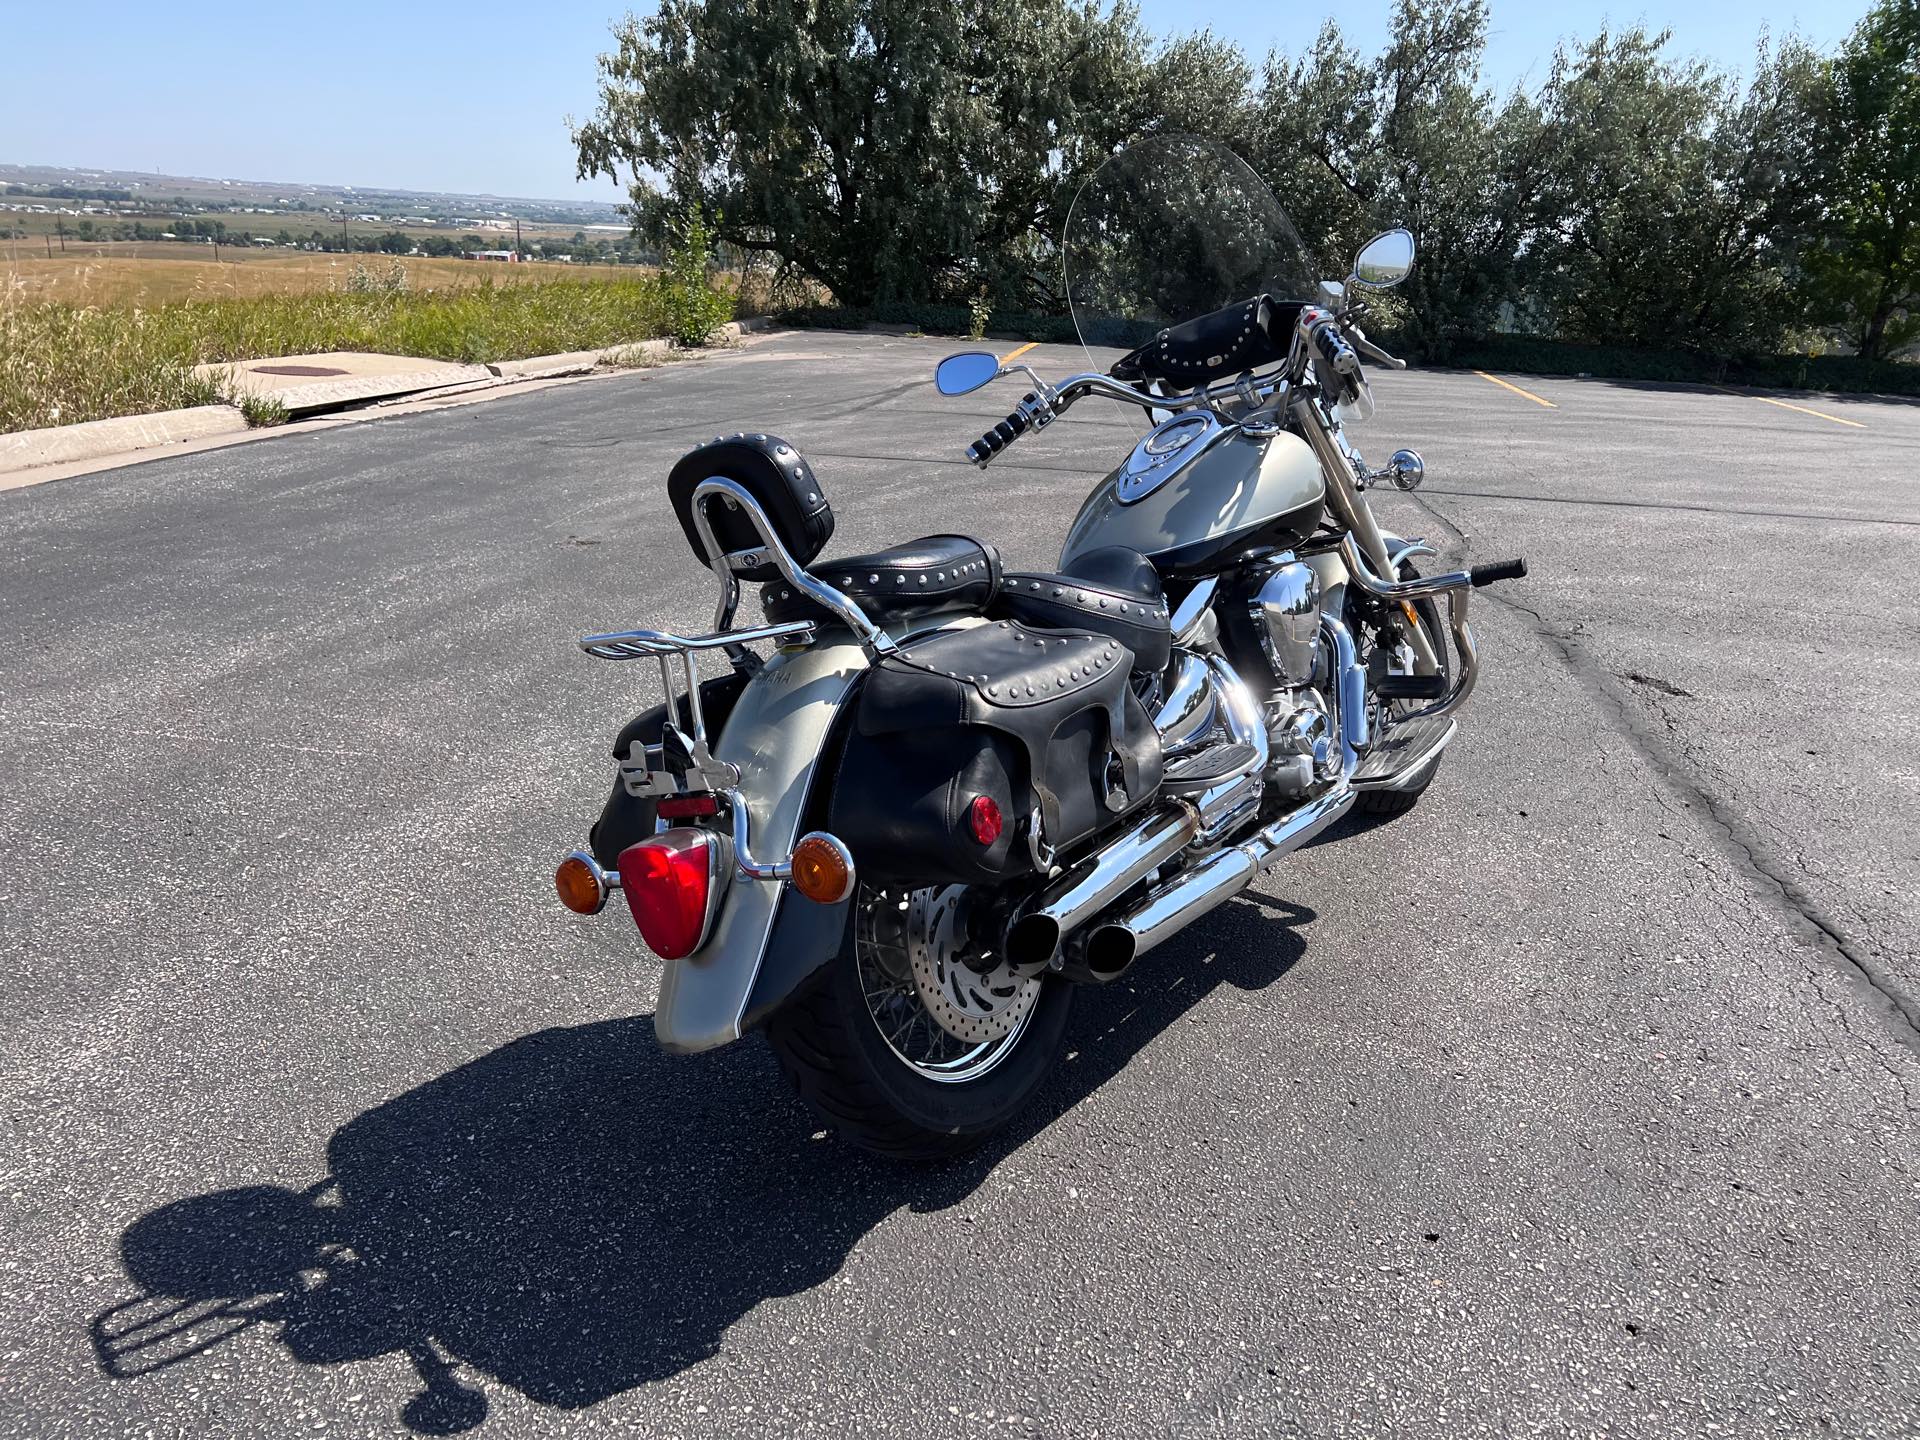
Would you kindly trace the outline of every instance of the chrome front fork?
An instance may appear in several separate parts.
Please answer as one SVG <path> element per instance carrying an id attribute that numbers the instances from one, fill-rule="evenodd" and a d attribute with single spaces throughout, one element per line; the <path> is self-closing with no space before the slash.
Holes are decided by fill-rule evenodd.
<path id="1" fill-rule="evenodd" d="M 1368 504 L 1356 486 L 1353 468 L 1313 398 L 1302 396 L 1293 401 L 1292 415 L 1322 465 L 1327 501 L 1377 575 L 1394 581 L 1399 577 L 1386 542 Z M 1432 675 L 1440 672 L 1441 660 L 1435 643 L 1439 637 L 1429 637 L 1415 612 L 1409 607 L 1408 641 L 1414 653 L 1416 674 Z"/>

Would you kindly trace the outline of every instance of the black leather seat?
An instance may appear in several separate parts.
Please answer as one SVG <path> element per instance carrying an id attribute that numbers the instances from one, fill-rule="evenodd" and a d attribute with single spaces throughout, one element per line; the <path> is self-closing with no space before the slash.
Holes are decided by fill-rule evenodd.
<path id="1" fill-rule="evenodd" d="M 1098 548 L 1075 558 L 1064 574 L 1009 572 L 986 612 L 992 618 L 1015 619 L 1037 628 L 1090 630 L 1118 640 L 1134 653 L 1134 670 L 1155 675 L 1168 664 L 1171 646 L 1169 611 L 1157 571 L 1143 554 L 1126 546 Z"/>
<path id="2" fill-rule="evenodd" d="M 969 536 L 945 534 L 923 537 L 876 552 L 816 562 L 807 567 L 810 573 L 855 601 L 875 623 L 886 625 L 941 611 L 980 613 L 988 607 L 1000 589 L 1002 574 L 1000 555 L 992 546 Z M 780 578 L 763 585 L 760 600 L 768 622 L 833 619 L 823 608 Z"/>

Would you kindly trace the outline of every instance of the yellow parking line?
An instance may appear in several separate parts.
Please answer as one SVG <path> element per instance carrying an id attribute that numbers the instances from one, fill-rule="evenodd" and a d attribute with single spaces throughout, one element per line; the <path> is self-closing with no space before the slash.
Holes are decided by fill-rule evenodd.
<path id="1" fill-rule="evenodd" d="M 1015 349 L 1001 358 L 1000 363 L 1004 365 L 1011 362 L 1020 356 L 1037 347 L 1039 342 L 1030 342 Z"/>
<path id="2" fill-rule="evenodd" d="M 1486 372 L 1475 369 L 1472 373 L 1500 387 L 1510 391 L 1546 408 L 1558 408 L 1554 403 Z"/>
<path id="3" fill-rule="evenodd" d="M 1868 428 L 1863 423 L 1824 413 L 1816 410 L 1763 396 L 1747 394 L 1727 387 L 1715 385 L 1724 393 L 1762 401 L 1769 404 L 1853 428 Z"/>

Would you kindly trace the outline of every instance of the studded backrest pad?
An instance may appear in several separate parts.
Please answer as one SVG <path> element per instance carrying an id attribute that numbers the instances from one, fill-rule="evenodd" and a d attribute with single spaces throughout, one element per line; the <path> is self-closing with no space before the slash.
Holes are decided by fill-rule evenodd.
<path id="1" fill-rule="evenodd" d="M 715 477 L 733 480 L 749 492 L 768 515 L 777 537 L 801 567 L 817 556 L 833 533 L 834 518 L 824 490 L 796 449 L 775 435 L 738 433 L 712 440 L 685 455 L 671 470 L 667 485 L 669 497 L 690 546 L 703 563 L 708 560 L 693 517 L 693 492 L 702 481 Z M 757 547 L 762 543 L 751 522 L 723 502 L 709 502 L 706 509 L 717 540 L 727 552 Z M 743 579 L 770 581 L 780 572 L 770 564 L 741 569 Z"/>
<path id="2" fill-rule="evenodd" d="M 1115 362 L 1111 374 L 1126 381 L 1160 379 L 1180 389 L 1263 368 L 1286 358 L 1302 302 L 1284 301 L 1269 295 L 1258 295 L 1161 331 L 1150 342 Z"/>

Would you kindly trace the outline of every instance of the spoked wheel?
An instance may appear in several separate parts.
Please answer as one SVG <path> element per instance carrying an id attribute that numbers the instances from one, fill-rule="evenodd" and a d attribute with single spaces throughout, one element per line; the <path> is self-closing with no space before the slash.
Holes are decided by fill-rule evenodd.
<path id="1" fill-rule="evenodd" d="M 808 1105 L 847 1140 L 897 1158 L 935 1158 L 957 1154 L 977 1144 L 1005 1124 L 1036 1091 L 1060 1051 L 1072 987 L 1048 976 L 1020 978 L 995 954 L 970 936 L 968 910 L 977 896 L 965 886 L 905 890 L 862 886 L 849 941 L 802 992 L 768 1021 L 767 1036 L 783 1068 Z"/>

